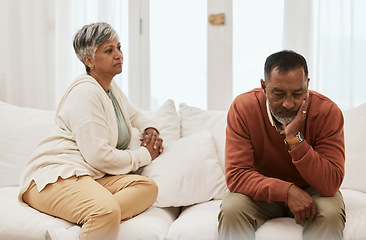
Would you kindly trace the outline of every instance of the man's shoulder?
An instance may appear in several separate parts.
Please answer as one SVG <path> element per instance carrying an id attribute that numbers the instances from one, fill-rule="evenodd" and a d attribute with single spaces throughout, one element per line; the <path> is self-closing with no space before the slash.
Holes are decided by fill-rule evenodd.
<path id="1" fill-rule="evenodd" d="M 232 116 L 239 115 L 243 118 L 248 119 L 257 119 L 257 117 L 262 116 L 266 111 L 266 98 L 261 88 L 257 88 L 241 94 L 236 97 L 231 105 L 230 109 L 229 110 L 229 116 Z"/>
<path id="2" fill-rule="evenodd" d="M 331 99 L 320 93 L 313 90 L 309 90 L 309 93 L 311 97 L 311 102 L 317 104 L 329 105 L 327 106 L 333 105 L 337 107 L 338 108 L 337 104 L 331 100 Z"/>
<path id="3" fill-rule="evenodd" d="M 311 111 L 315 111 L 321 114 L 327 114 L 330 112 L 337 112 L 341 113 L 341 111 L 340 109 L 335 102 L 334 103 L 331 99 L 320 93 L 312 90 L 309 91 L 311 101 L 310 104 Z"/>
<path id="4" fill-rule="evenodd" d="M 233 104 L 243 106 L 251 106 L 260 104 L 260 102 L 264 101 L 265 103 L 265 96 L 262 89 L 260 88 L 256 88 L 246 92 L 239 95 L 234 99 Z"/>

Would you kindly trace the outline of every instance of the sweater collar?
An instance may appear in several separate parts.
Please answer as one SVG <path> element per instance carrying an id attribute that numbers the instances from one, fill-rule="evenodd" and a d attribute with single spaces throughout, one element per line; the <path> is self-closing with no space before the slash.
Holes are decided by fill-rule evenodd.
<path id="1" fill-rule="evenodd" d="M 280 128 L 276 125 L 275 120 L 273 118 L 271 111 L 270 111 L 268 99 L 266 99 L 266 108 L 268 117 L 271 124 L 276 130 L 278 132 L 282 135 L 284 134 L 284 129 Z"/>

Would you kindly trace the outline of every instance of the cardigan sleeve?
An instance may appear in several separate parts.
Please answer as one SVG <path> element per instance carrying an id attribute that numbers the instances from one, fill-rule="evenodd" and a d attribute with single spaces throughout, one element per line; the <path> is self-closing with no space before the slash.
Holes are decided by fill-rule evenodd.
<path id="1" fill-rule="evenodd" d="M 79 151 L 86 162 L 94 168 L 105 173 L 115 175 L 128 173 L 148 164 L 151 162 L 151 157 L 148 151 L 145 147 L 140 147 L 134 150 L 118 150 L 111 142 L 111 134 L 115 134 L 113 129 L 117 129 L 117 126 L 111 126 L 111 124 L 117 124 L 116 121 L 112 121 L 115 113 L 107 95 L 100 91 L 100 87 L 92 83 L 89 82 L 80 84 L 72 89 L 65 100 L 63 108 L 59 113 L 65 124 L 65 131 L 70 131 L 77 146 L 77 150 Z"/>

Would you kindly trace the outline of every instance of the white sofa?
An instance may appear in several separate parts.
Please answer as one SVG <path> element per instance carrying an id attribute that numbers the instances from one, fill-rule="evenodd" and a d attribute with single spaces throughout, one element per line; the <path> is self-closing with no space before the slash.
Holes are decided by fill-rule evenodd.
<path id="1" fill-rule="evenodd" d="M 118 239 L 136 240 L 140 239 L 147 240 L 162 239 L 174 240 L 214 240 L 218 238 L 217 229 L 217 217 L 221 200 L 227 191 L 223 175 L 226 111 L 207 111 L 180 103 L 178 110 L 172 100 L 168 100 L 155 112 L 145 112 L 158 120 L 161 126 L 161 135 L 164 139 L 165 152 L 149 166 L 139 170 L 140 174 L 151 177 L 158 183 L 159 189 L 158 199 L 153 206 L 138 216 L 121 224 Z M 54 112 L 20 107 L 0 102 L 0 240 L 19 239 L 45 239 L 46 229 L 57 228 L 68 228 L 74 225 L 66 221 L 39 212 L 27 206 L 20 205 L 17 200 L 19 175 L 24 164 L 40 140 L 53 131 Z M 366 104 L 345 112 L 346 162 L 346 175 L 341 189 L 346 205 L 347 221 L 344 233 L 344 240 L 366 240 L 366 141 L 364 136 L 366 132 Z M 289 218 L 278 218 L 267 222 L 256 232 L 256 239 L 267 240 L 301 240 L 302 227 Z M 134 130 L 130 148 L 136 147 L 139 143 L 139 132 Z"/>

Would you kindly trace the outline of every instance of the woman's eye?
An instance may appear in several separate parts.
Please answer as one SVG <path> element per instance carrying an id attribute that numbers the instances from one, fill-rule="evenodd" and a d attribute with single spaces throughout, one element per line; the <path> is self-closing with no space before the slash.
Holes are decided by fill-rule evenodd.
<path id="1" fill-rule="evenodd" d="M 105 52 L 110 53 L 112 52 L 112 49 L 109 49 Z"/>

